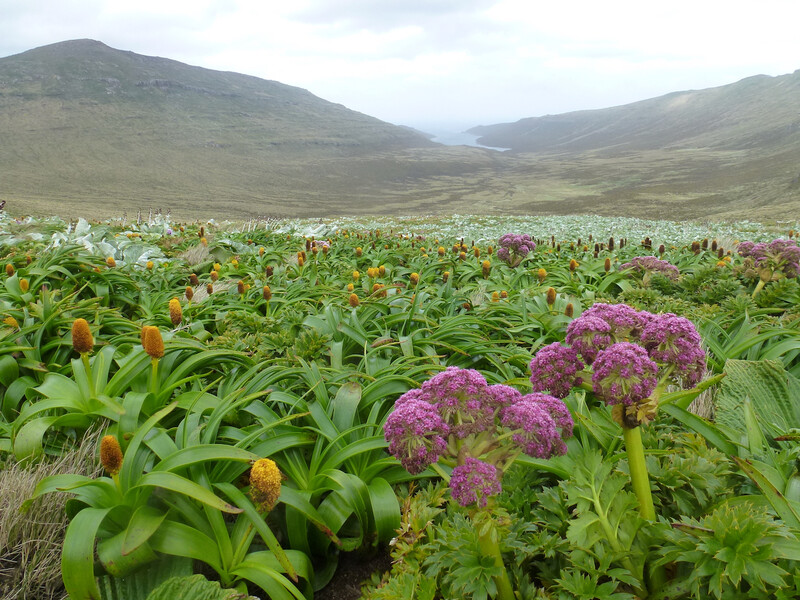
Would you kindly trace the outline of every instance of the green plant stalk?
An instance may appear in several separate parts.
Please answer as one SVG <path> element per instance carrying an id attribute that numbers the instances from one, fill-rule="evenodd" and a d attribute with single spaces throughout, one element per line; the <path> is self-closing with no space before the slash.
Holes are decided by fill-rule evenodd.
<path id="1" fill-rule="evenodd" d="M 493 558 L 495 566 L 501 570 L 501 574 L 493 577 L 497 590 L 497 600 L 516 600 L 507 571 L 504 565 L 497 537 L 497 533 L 493 523 L 490 525 L 480 527 L 478 541 L 481 554 L 487 557 Z"/>
<path id="2" fill-rule="evenodd" d="M 760 279 L 755 288 L 752 294 L 752 298 L 755 298 L 758 293 L 763 289 L 766 284 L 766 282 L 762 279 Z"/>
<path id="3" fill-rule="evenodd" d="M 90 396 L 91 398 L 95 398 L 95 388 L 93 375 L 89 360 L 88 351 L 80 354 L 87 376 L 88 383 Z"/>
<path id="4" fill-rule="evenodd" d="M 639 502 L 640 515 L 645 519 L 652 522 L 656 520 L 656 516 L 650 486 L 641 434 L 641 427 L 631 428 L 623 427 L 623 434 L 629 466 L 631 480 L 634 492 Z M 666 578 L 664 566 L 652 568 L 649 574 L 648 588 L 653 591 L 658 590 L 664 585 Z"/>
<path id="5" fill-rule="evenodd" d="M 159 359 L 155 358 L 152 358 L 151 361 L 152 370 L 151 371 L 150 390 L 149 391 L 155 395 L 158 391 L 158 367 Z"/>

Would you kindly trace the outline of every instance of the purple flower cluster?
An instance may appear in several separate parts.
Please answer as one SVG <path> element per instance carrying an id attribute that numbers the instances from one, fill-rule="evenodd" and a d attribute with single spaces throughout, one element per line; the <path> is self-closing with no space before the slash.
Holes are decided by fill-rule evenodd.
<path id="1" fill-rule="evenodd" d="M 666 366 L 672 366 L 686 388 L 692 387 L 699 382 L 705 369 L 705 353 L 702 348 L 701 338 L 693 324 L 688 319 L 668 313 L 656 316 L 645 328 L 641 337 L 641 343 L 646 348 L 651 359 Z"/>
<path id="2" fill-rule="evenodd" d="M 575 346 L 569 347 L 556 342 L 540 349 L 534 357 L 530 364 L 531 374 L 531 380 L 534 392 L 548 392 L 557 398 L 565 398 L 573 386 L 578 385 L 582 382 L 581 377 L 576 375 L 585 366 L 578 357 L 578 350 Z"/>
<path id="3" fill-rule="evenodd" d="M 389 444 L 389 452 L 400 460 L 404 468 L 412 474 L 417 474 L 439 459 L 446 449 L 446 438 L 449 432 L 449 428 L 439 415 L 436 407 L 422 400 L 411 397 L 401 404 L 389 415 L 384 426 L 385 437 Z"/>
<path id="4" fill-rule="evenodd" d="M 625 263 L 620 266 L 620 270 L 632 269 L 647 276 L 655 273 L 659 273 L 672 280 L 677 280 L 679 276 L 679 269 L 667 261 L 658 259 L 654 256 L 642 256 L 633 258 L 630 262 Z"/>
<path id="5" fill-rule="evenodd" d="M 591 364 L 599 352 L 613 343 L 611 332 L 611 327 L 608 322 L 599 317 L 588 315 L 584 312 L 581 316 L 573 320 L 568 326 L 566 332 L 566 341 L 583 359 L 586 363 Z"/>
<path id="6" fill-rule="evenodd" d="M 595 394 L 610 405 L 618 404 L 631 405 L 642 401 L 651 395 L 658 382 L 657 376 L 658 366 L 648 355 L 647 350 L 641 346 L 628 342 L 617 342 L 600 352 L 593 364 L 592 386 Z"/>
<path id="7" fill-rule="evenodd" d="M 539 393 L 522 396 L 519 401 L 503 409 L 501 421 L 504 426 L 515 432 L 511 437 L 526 455 L 543 459 L 565 454 L 568 448 L 562 439 L 571 437 L 574 423 L 568 410 L 562 401 L 554 397 Z"/>
<path id="8" fill-rule="evenodd" d="M 526 234 L 519 235 L 508 233 L 500 237 L 498 243 L 499 247 L 497 251 L 498 258 L 512 267 L 518 266 L 527 255 L 535 249 L 536 245 L 532 240 L 530 235 Z"/>
<path id="9" fill-rule="evenodd" d="M 573 322 L 591 317 L 596 317 L 606 322 L 609 326 L 608 334 L 613 342 L 627 341 L 637 339 L 652 315 L 644 311 L 640 312 L 625 304 L 607 304 L 597 303 L 582 313 L 580 317 Z"/>
<path id="10" fill-rule="evenodd" d="M 462 464 L 453 469 L 450 481 L 451 494 L 460 505 L 465 507 L 477 502 L 478 506 L 482 508 L 486 506 L 489 497 L 500 493 L 502 489 L 496 466 L 468 456 Z"/>
<path id="11" fill-rule="evenodd" d="M 499 474 L 495 466 L 476 459 L 481 456 L 491 463 L 503 464 L 521 451 L 536 457 L 545 458 L 567 452 L 564 439 L 572 435 L 573 421 L 568 409 L 559 398 L 537 392 L 524 396 L 512 387 L 500 384 L 489 386 L 482 375 L 474 370 L 450 367 L 427 381 L 418 389 L 408 391 L 397 400 L 393 411 L 386 419 L 384 434 L 390 451 L 410 473 L 417 474 L 441 458 L 456 459 L 460 465 L 454 469 L 450 483 L 454 497 L 464 506 L 476 502 L 485 507 L 486 497 L 500 492 Z M 565 347 L 574 367 L 577 355 Z"/>
<path id="12" fill-rule="evenodd" d="M 800 274 L 800 248 L 794 240 L 778 239 L 768 242 L 754 243 L 750 241 L 741 242 L 738 247 L 738 252 L 742 257 L 751 259 L 755 268 L 762 280 L 769 281 L 776 274 L 782 273 L 787 278 L 797 278 Z"/>

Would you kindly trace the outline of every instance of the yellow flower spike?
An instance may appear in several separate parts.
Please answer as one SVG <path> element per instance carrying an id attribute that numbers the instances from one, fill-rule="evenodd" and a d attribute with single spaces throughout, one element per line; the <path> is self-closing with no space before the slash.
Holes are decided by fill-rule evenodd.
<path id="1" fill-rule="evenodd" d="M 116 263 L 114 258 L 112 256 L 108 256 L 106 260 L 106 264 L 109 268 L 113 268 L 116 267 Z"/>
<path id="2" fill-rule="evenodd" d="M 210 277 L 212 281 L 212 282 L 216 282 L 219 278 L 219 274 L 218 271 L 214 270 L 210 272 Z"/>
<path id="3" fill-rule="evenodd" d="M 437 250 L 438 256 L 443 257 L 445 254 L 445 248 L 441 246 L 439 246 Z"/>
<path id="4" fill-rule="evenodd" d="M 231 265 L 235 268 L 237 268 L 239 263 L 238 264 L 238 260 L 236 258 L 232 258 L 230 262 L 231 262 Z"/>
<path id="5" fill-rule="evenodd" d="M 354 284 L 352 283 L 348 283 L 347 286 L 347 291 L 349 292 L 353 292 L 354 290 Z"/>
<path id="6" fill-rule="evenodd" d="M 169 301 L 169 313 L 172 324 L 176 327 L 181 324 L 182 318 L 182 309 L 179 298 L 175 297 Z"/>
<path id="7" fill-rule="evenodd" d="M 100 450 L 100 460 L 103 467 L 110 475 L 115 476 L 119 474 L 123 460 L 123 456 L 121 448 L 117 438 L 112 435 L 106 435 L 101 439 Z"/>
<path id="8" fill-rule="evenodd" d="M 355 270 L 352 273 L 352 277 L 354 281 L 358 281 L 360 277 L 360 275 L 359 271 Z"/>
<path id="9" fill-rule="evenodd" d="M 223 266 L 219 263 L 214 263 L 212 271 L 217 271 L 217 272 L 221 271 L 222 267 Z"/>
<path id="10" fill-rule="evenodd" d="M 443 283 L 447 283 L 448 279 L 449 279 L 450 273 L 449 271 L 444 271 L 442 277 Z"/>
<path id="11" fill-rule="evenodd" d="M 13 264 L 7 263 L 5 267 L 5 270 L 8 277 L 12 277 L 14 275 L 15 271 Z"/>
<path id="12" fill-rule="evenodd" d="M 498 302 L 500 298 L 499 292 L 495 291 L 491 293 L 491 301 L 494 302 Z"/>
<path id="13" fill-rule="evenodd" d="M 378 269 L 378 272 L 380 277 L 384 277 L 386 273 L 386 268 L 384 265 L 380 265 Z"/>
<path id="14" fill-rule="evenodd" d="M 537 276 L 540 284 L 543 282 L 547 275 L 547 271 L 543 268 L 539 268 L 537 272 Z"/>
<path id="15" fill-rule="evenodd" d="M 490 275 L 491 269 L 491 262 L 488 260 L 484 260 L 482 263 L 482 275 L 484 279 L 488 279 Z"/>
<path id="16" fill-rule="evenodd" d="M 25 278 L 23 278 L 19 280 L 19 282 L 20 290 L 24 293 L 28 292 L 29 288 L 29 281 Z"/>
<path id="17" fill-rule="evenodd" d="M 267 285 L 264 285 L 262 289 L 262 296 L 265 301 L 267 301 L 271 300 L 272 296 L 271 288 Z"/>
<path id="18" fill-rule="evenodd" d="M 281 483 L 281 473 L 275 462 L 270 459 L 264 458 L 255 461 L 250 472 L 250 497 L 260 512 L 271 510 L 275 505 L 280 495 Z"/>
<path id="19" fill-rule="evenodd" d="M 19 325 L 16 319 L 12 316 L 7 316 L 3 321 L 4 324 L 11 327 L 15 328 L 19 328 Z"/>
<path id="20" fill-rule="evenodd" d="M 363 249 L 361 247 L 357 247 L 355 250 L 356 257 L 361 257 L 363 253 Z"/>
<path id="21" fill-rule="evenodd" d="M 569 264 L 569 268 L 571 272 L 573 272 L 578 268 L 579 264 L 577 260 L 573 259 L 571 259 Z"/>
<path id="22" fill-rule="evenodd" d="M 260 247 L 258 252 L 259 256 L 263 256 L 265 253 L 265 249 L 264 247 Z"/>
<path id="23" fill-rule="evenodd" d="M 142 329 L 141 339 L 144 350 L 152 359 L 161 359 L 164 355 L 164 345 L 162 336 L 158 327 L 152 326 L 144 326 Z"/>
<path id="24" fill-rule="evenodd" d="M 206 246 L 208 246 L 208 243 L 207 238 L 203 237 L 200 240 L 201 245 Z"/>
<path id="25" fill-rule="evenodd" d="M 304 265 L 305 260 L 302 254 L 298 253 L 297 261 L 299 267 L 303 267 Z"/>
<path id="26" fill-rule="evenodd" d="M 72 331 L 72 343 L 73 347 L 78 353 L 83 354 L 91 352 L 93 348 L 94 342 L 88 323 L 84 318 L 78 318 L 73 322 Z"/>
<path id="27" fill-rule="evenodd" d="M 146 269 L 148 270 L 152 270 L 154 267 L 154 262 L 152 261 L 147 261 L 146 265 Z"/>
<path id="28" fill-rule="evenodd" d="M 508 293 L 506 290 L 502 290 L 500 293 L 500 297 L 503 299 L 507 299 L 508 297 Z"/>
<path id="29" fill-rule="evenodd" d="M 419 282 L 419 274 L 415 272 L 414 272 L 410 274 L 410 282 L 411 286 L 416 286 Z"/>
<path id="30" fill-rule="evenodd" d="M 354 293 L 350 293 L 348 301 L 350 306 L 354 308 L 358 307 L 360 303 L 360 301 L 358 295 Z"/>

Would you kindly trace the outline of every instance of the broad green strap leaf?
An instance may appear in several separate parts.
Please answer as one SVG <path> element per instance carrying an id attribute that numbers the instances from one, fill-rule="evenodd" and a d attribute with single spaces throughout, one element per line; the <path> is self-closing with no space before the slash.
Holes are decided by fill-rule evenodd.
<path id="1" fill-rule="evenodd" d="M 146 421 L 143 425 L 139 427 L 128 445 L 124 454 L 124 458 L 119 477 L 121 484 L 123 490 L 128 490 L 139 476 L 141 473 L 143 466 L 142 462 L 137 458 L 137 453 L 144 439 L 161 419 L 170 413 L 178 405 L 174 402 L 157 412 Z"/>
<path id="2" fill-rule="evenodd" d="M 261 456 L 240 448 L 218 444 L 204 444 L 181 449 L 162 460 L 153 468 L 153 472 L 162 471 L 175 471 L 197 463 L 209 461 L 226 461 L 249 462 L 258 460 Z"/>
<path id="3" fill-rule="evenodd" d="M 713 424 L 698 416 L 693 414 L 682 408 L 673 404 L 666 404 L 659 409 L 676 419 L 697 433 L 701 435 L 711 444 L 726 455 L 733 456 L 738 455 L 738 446 L 724 434 Z"/>
<path id="4" fill-rule="evenodd" d="M 141 545 L 145 543 L 156 531 L 166 517 L 166 513 L 163 511 L 151 506 L 144 505 L 136 509 L 125 531 L 121 547 L 121 553 L 125 555 L 129 554 Z"/>
<path id="5" fill-rule="evenodd" d="M 100 594 L 94 575 L 94 550 L 96 534 L 106 516 L 112 508 L 86 508 L 78 513 L 69 524 L 65 535 L 61 561 L 62 577 L 66 590 L 70 596 L 71 600 L 101 600 Z"/>
<path id="6" fill-rule="evenodd" d="M 800 530 L 800 515 L 793 504 L 789 502 L 779 490 L 749 461 L 733 456 L 732 458 L 747 476 L 757 485 L 781 519 L 791 528 L 796 530 Z"/>
<path id="7" fill-rule="evenodd" d="M 370 500 L 377 536 L 377 543 L 387 543 L 393 538 L 400 527 L 401 519 L 401 511 L 398 499 L 391 485 L 384 478 L 377 478 L 368 485 Z"/>
<path id="8" fill-rule="evenodd" d="M 277 559 L 285 571 L 293 581 L 298 582 L 298 576 L 283 549 L 263 518 L 256 509 L 250 500 L 236 487 L 228 483 L 215 484 L 215 487 L 227 495 L 235 505 L 241 509 L 256 529 L 264 542 Z"/>
<path id="9" fill-rule="evenodd" d="M 171 472 L 150 472 L 141 477 L 136 484 L 129 489 L 129 493 L 141 487 L 156 487 L 169 490 L 190 497 L 211 507 L 229 513 L 241 513 L 242 510 L 220 499 L 212 492 L 206 488 L 188 479 Z"/>
<path id="10" fill-rule="evenodd" d="M 361 386 L 355 382 L 348 382 L 341 386 L 336 395 L 331 402 L 332 412 L 332 420 L 334 424 L 339 431 L 344 431 L 352 427 L 356 416 L 361 398 Z"/>
<path id="11" fill-rule="evenodd" d="M 219 573 L 223 572 L 218 546 L 214 540 L 191 526 L 176 522 L 168 519 L 164 521 L 155 533 L 150 537 L 149 542 L 154 550 L 176 556 L 182 556 L 198 560 L 207 564 Z"/>

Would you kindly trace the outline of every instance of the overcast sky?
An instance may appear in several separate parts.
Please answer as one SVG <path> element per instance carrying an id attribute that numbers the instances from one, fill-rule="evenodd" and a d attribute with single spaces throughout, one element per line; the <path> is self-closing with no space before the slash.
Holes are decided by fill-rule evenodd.
<path id="1" fill-rule="evenodd" d="M 755 74 L 782 75 L 800 69 L 800 0 L 375 0 L 0 0 L 0 57 L 68 39 L 92 38 L 118 49 L 175 59 L 192 65 L 239 72 L 302 87 L 323 98 L 393 123 L 452 130 L 534 116 L 619 105 L 676 91 L 724 85 Z"/>

